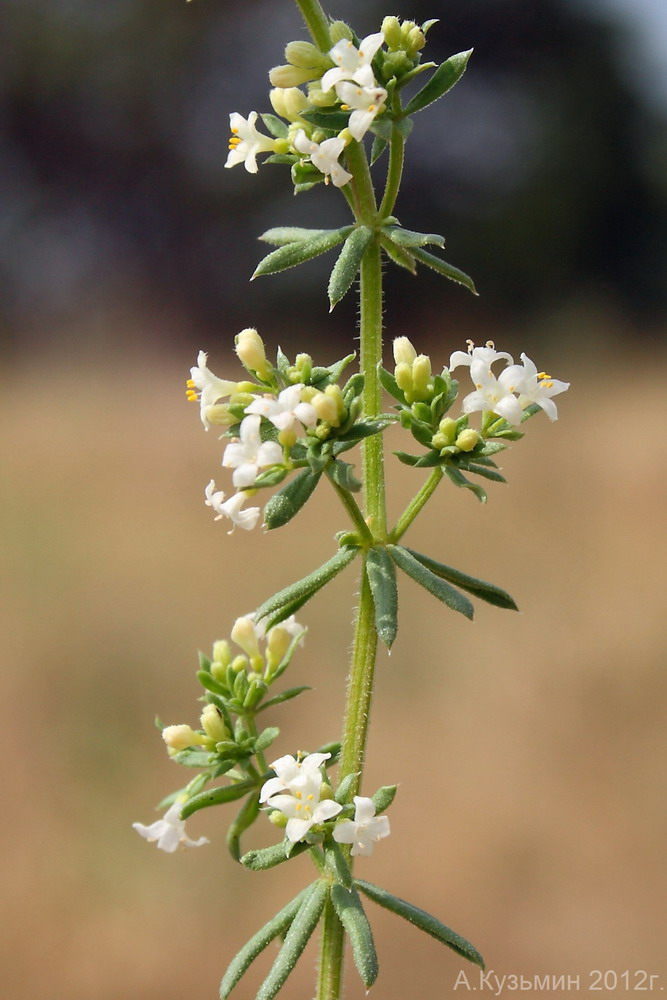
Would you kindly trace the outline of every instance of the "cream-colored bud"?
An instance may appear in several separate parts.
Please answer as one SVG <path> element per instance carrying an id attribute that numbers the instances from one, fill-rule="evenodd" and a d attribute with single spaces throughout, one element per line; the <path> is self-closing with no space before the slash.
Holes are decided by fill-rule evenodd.
<path id="1" fill-rule="evenodd" d="M 315 83 L 309 84 L 308 89 L 308 102 L 315 107 L 329 107 L 335 105 L 339 99 L 334 88 L 327 91 L 323 91 L 320 85 L 319 80 Z"/>
<path id="2" fill-rule="evenodd" d="M 450 445 L 454 443 L 457 435 L 457 421 L 449 417 L 444 417 L 439 424 L 439 433 L 444 436 L 446 445 Z"/>
<path id="3" fill-rule="evenodd" d="M 319 394 L 320 390 L 317 389 L 313 386 L 304 386 L 304 387 L 301 393 L 301 402 L 312 402 L 312 399 Z"/>
<path id="4" fill-rule="evenodd" d="M 297 120 L 300 114 L 308 105 L 308 100 L 303 92 L 298 87 L 282 88 L 276 88 L 271 89 L 269 97 L 274 109 L 279 116 L 293 122 Z"/>
<path id="5" fill-rule="evenodd" d="M 301 68 L 316 68 L 322 66 L 326 59 L 317 47 L 310 42 L 302 40 L 299 40 L 288 43 L 285 49 L 285 57 L 287 62 L 293 66 Z"/>
<path id="6" fill-rule="evenodd" d="M 407 337 L 403 336 L 394 339 L 393 344 L 393 354 L 396 365 L 403 363 L 407 364 L 411 366 L 417 356 L 415 348 Z"/>
<path id="7" fill-rule="evenodd" d="M 206 417 L 209 424 L 226 427 L 234 424 L 238 422 L 238 418 L 230 412 L 228 404 L 212 404 L 206 408 Z"/>
<path id="8" fill-rule="evenodd" d="M 307 382 L 311 375 L 313 364 L 313 359 L 308 353 L 299 353 L 296 357 L 294 366 L 296 373 L 300 376 L 298 380 L 300 382 Z"/>
<path id="9" fill-rule="evenodd" d="M 347 127 L 338 132 L 338 138 L 342 140 L 346 146 L 354 139 L 349 129 Z"/>
<path id="10" fill-rule="evenodd" d="M 209 704 L 205 706 L 200 718 L 201 725 L 205 733 L 214 744 L 221 742 L 229 737 L 228 733 L 220 712 L 215 705 Z"/>
<path id="11" fill-rule="evenodd" d="M 481 439 L 479 433 L 475 430 L 469 427 L 461 432 L 456 439 L 455 444 L 457 448 L 464 452 L 468 452 L 472 451 Z"/>
<path id="12" fill-rule="evenodd" d="M 283 813 L 278 810 L 272 810 L 269 814 L 269 819 L 272 824 L 276 827 L 284 829 L 286 826 L 288 821 L 288 817 Z"/>
<path id="13" fill-rule="evenodd" d="M 413 56 L 425 46 L 426 40 L 424 33 L 418 26 L 414 26 L 409 32 L 406 39 L 406 50 L 408 54 Z"/>
<path id="14" fill-rule="evenodd" d="M 329 32 L 332 43 L 332 46 L 344 39 L 353 40 L 354 36 L 350 27 L 344 21 L 334 21 L 330 26 Z"/>
<path id="15" fill-rule="evenodd" d="M 310 400 L 311 404 L 315 410 L 318 420 L 324 421 L 333 426 L 338 426 L 338 408 L 335 399 L 324 393 L 320 392 Z"/>
<path id="16" fill-rule="evenodd" d="M 411 31 L 417 26 L 415 22 L 410 20 L 404 20 L 401 25 L 401 30 L 404 40 L 408 40 L 407 39 Z"/>
<path id="17" fill-rule="evenodd" d="M 232 660 L 231 666 L 234 672 L 238 674 L 247 670 L 249 665 L 247 657 L 240 654 Z"/>
<path id="18" fill-rule="evenodd" d="M 323 782 L 320 789 L 320 801 L 333 798 L 333 792 L 330 786 L 325 782 Z"/>
<path id="19" fill-rule="evenodd" d="M 287 651 L 292 640 L 292 636 L 287 629 L 279 625 L 277 625 L 270 630 L 267 637 L 267 660 L 270 666 L 275 668 L 282 660 Z"/>
<path id="20" fill-rule="evenodd" d="M 325 388 L 324 393 L 335 402 L 337 410 L 337 422 L 332 426 L 339 426 L 342 421 L 346 418 L 347 414 L 342 392 L 340 386 L 336 384 L 331 384 Z"/>
<path id="21" fill-rule="evenodd" d="M 251 617 L 239 617 L 235 622 L 231 632 L 231 638 L 247 655 L 252 660 L 258 658 L 260 654 L 256 630 Z"/>
<path id="22" fill-rule="evenodd" d="M 218 640 L 213 644 L 212 657 L 213 662 L 217 663 L 225 668 L 228 666 L 232 659 L 230 646 L 227 640 Z"/>
<path id="23" fill-rule="evenodd" d="M 270 375 L 270 369 L 266 357 L 264 344 L 256 329 L 252 328 L 246 328 L 235 337 L 236 351 L 240 361 L 249 370 L 255 372 L 260 378 L 265 379 Z"/>
<path id="24" fill-rule="evenodd" d="M 280 431 L 278 435 L 278 443 L 285 448 L 291 448 L 296 443 L 297 435 L 293 428 L 288 428 Z"/>
<path id="25" fill-rule="evenodd" d="M 283 118 L 287 118 L 285 99 L 284 95 L 292 88 L 285 88 L 273 87 L 269 94 L 269 99 L 273 108 L 277 115 Z"/>
<path id="26" fill-rule="evenodd" d="M 431 358 L 425 355 L 418 355 L 415 359 L 412 366 L 412 376 L 414 392 L 418 398 L 423 398 L 428 396 L 431 392 L 433 387 L 432 380 Z"/>
<path id="27" fill-rule="evenodd" d="M 401 362 L 396 365 L 394 375 L 399 388 L 405 393 L 411 393 L 413 389 L 412 368 L 412 364 Z"/>
<path id="28" fill-rule="evenodd" d="M 269 73 L 269 80 L 273 87 L 286 88 L 297 87 L 318 77 L 320 71 L 311 69 L 297 67 L 288 64 L 278 66 L 271 69 Z"/>
<path id="29" fill-rule="evenodd" d="M 386 16 L 382 23 L 381 29 L 386 43 L 390 49 L 396 49 L 400 47 L 402 43 L 402 36 L 399 18 L 392 16 Z"/>
<path id="30" fill-rule="evenodd" d="M 204 745 L 208 742 L 206 735 L 195 732 L 190 726 L 184 725 L 174 725 L 165 727 L 162 731 L 162 737 L 164 741 L 170 749 L 177 751 L 183 750 L 191 746 Z"/>

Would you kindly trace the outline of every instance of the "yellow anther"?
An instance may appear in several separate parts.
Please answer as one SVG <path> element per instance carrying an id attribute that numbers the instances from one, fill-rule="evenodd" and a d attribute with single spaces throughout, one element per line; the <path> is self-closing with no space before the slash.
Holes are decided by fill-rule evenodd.
<path id="1" fill-rule="evenodd" d="M 551 377 L 550 375 L 545 372 L 541 372 L 537 374 L 537 378 L 540 379 L 550 379 Z"/>
<path id="2" fill-rule="evenodd" d="M 373 103 L 369 108 L 368 110 L 373 113 L 376 111 L 376 107 Z"/>
<path id="3" fill-rule="evenodd" d="M 295 796 L 297 799 L 301 799 L 302 795 L 303 794 L 299 791 L 297 791 L 295 792 Z"/>
<path id="4" fill-rule="evenodd" d="M 233 135 L 237 135 L 238 133 L 238 129 L 232 126 L 231 131 Z"/>
<path id="5" fill-rule="evenodd" d="M 314 797 L 313 794 L 309 794 L 308 796 L 308 800 L 311 801 L 312 801 Z"/>
<path id="6" fill-rule="evenodd" d="M 343 104 L 341 107 L 343 111 L 348 111 L 350 110 L 350 106 L 348 105 Z"/>
<path id="7" fill-rule="evenodd" d="M 492 341 L 490 340 L 486 342 L 486 347 L 491 349 L 495 349 L 495 343 Z"/>
<path id="8" fill-rule="evenodd" d="M 195 389 L 196 385 L 193 379 L 189 378 L 186 382 L 186 386 L 191 389 Z"/>

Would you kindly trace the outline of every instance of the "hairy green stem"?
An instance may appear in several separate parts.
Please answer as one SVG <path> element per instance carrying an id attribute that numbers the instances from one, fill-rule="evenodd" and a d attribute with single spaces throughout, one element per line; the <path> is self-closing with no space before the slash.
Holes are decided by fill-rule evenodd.
<path id="1" fill-rule="evenodd" d="M 392 214 L 398 194 L 402 177 L 404 158 L 405 140 L 398 128 L 394 126 L 390 142 L 389 157 L 389 163 L 385 190 L 379 212 L 380 218 L 385 218 Z"/>
<path id="2" fill-rule="evenodd" d="M 329 33 L 329 22 L 318 0 L 295 0 L 298 7 L 315 44 L 319 47 L 322 52 L 328 52 L 331 47 L 331 41 Z"/>
<path id="3" fill-rule="evenodd" d="M 325 905 L 322 922 L 322 932 L 316 996 L 317 1000 L 337 1000 L 341 996 L 342 986 L 343 961 L 345 938 L 343 927 L 335 911 L 330 896 Z"/>
<path id="4" fill-rule="evenodd" d="M 327 468 L 327 477 L 352 521 L 362 539 L 370 544 L 373 542 L 373 536 L 354 497 L 349 491 L 342 488 L 333 478 Z"/>
<path id="5" fill-rule="evenodd" d="M 410 526 L 432 495 L 443 477 L 443 473 L 441 467 L 435 467 L 429 478 L 406 508 L 397 521 L 395 527 L 390 533 L 389 537 L 392 542 L 397 542 Z"/>

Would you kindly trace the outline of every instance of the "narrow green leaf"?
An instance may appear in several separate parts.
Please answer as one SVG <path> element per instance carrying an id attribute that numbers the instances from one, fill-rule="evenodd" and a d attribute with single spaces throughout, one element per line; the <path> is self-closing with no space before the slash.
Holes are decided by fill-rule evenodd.
<path id="1" fill-rule="evenodd" d="M 220 1000 L 226 1000 L 252 963 L 266 948 L 274 939 L 285 934 L 300 908 L 305 896 L 313 886 L 309 886 L 301 892 L 277 914 L 249 940 L 230 963 L 220 985 Z"/>
<path id="2" fill-rule="evenodd" d="M 387 147 L 388 144 L 386 139 L 384 139 L 377 134 L 374 138 L 371 151 L 371 161 L 370 159 L 371 166 L 377 161 Z"/>
<path id="3" fill-rule="evenodd" d="M 332 463 L 329 471 L 333 481 L 344 490 L 351 492 L 357 492 L 362 488 L 362 483 L 354 474 L 354 466 L 349 463 L 337 460 Z"/>
<path id="4" fill-rule="evenodd" d="M 338 454 L 337 447 L 340 443 L 348 443 L 353 445 L 361 440 L 383 431 L 389 425 L 389 421 L 385 420 L 361 420 L 354 423 L 352 427 L 347 431 L 339 436 L 334 443 L 334 454 Z"/>
<path id="5" fill-rule="evenodd" d="M 198 751 L 185 749 L 175 754 L 172 758 L 175 762 L 184 766 L 195 768 L 202 768 L 207 767 L 215 760 L 210 751 Z"/>
<path id="6" fill-rule="evenodd" d="M 306 842 L 293 845 L 289 842 L 284 841 L 266 848 L 252 850 L 243 855 L 240 860 L 244 867 L 254 871 L 260 871 L 267 870 L 294 858 L 310 848 Z"/>
<path id="7" fill-rule="evenodd" d="M 378 368 L 378 374 L 381 384 L 386 391 L 401 403 L 405 404 L 405 394 L 399 387 L 393 374 L 379 365 Z"/>
<path id="8" fill-rule="evenodd" d="M 255 792 L 249 796 L 235 819 L 230 825 L 227 832 L 226 839 L 227 846 L 232 858 L 236 861 L 240 861 L 241 852 L 240 847 L 240 840 L 241 836 L 252 824 L 259 814 L 260 806 L 258 794 Z"/>
<path id="9" fill-rule="evenodd" d="M 323 109 L 319 109 L 305 112 L 299 116 L 319 128 L 338 133 L 348 126 L 350 114 L 339 111 L 327 111 Z"/>
<path id="10" fill-rule="evenodd" d="M 408 552 L 431 572 L 492 605 L 507 609 L 518 610 L 517 605 L 509 594 L 501 588 L 482 580 L 475 578 L 456 569 L 438 562 L 426 556 L 406 548 Z"/>
<path id="11" fill-rule="evenodd" d="M 481 464 L 470 460 L 458 461 L 457 465 L 459 468 L 464 469 L 468 472 L 482 477 L 488 480 L 504 484 L 508 481 L 501 473 L 489 467 L 485 464 Z"/>
<path id="12" fill-rule="evenodd" d="M 355 228 L 345 242 L 330 276 L 328 287 L 328 293 L 331 312 L 336 305 L 343 298 L 351 286 L 359 270 L 362 259 L 374 236 L 373 232 L 369 227 L 361 226 Z"/>
<path id="13" fill-rule="evenodd" d="M 429 267 L 444 276 L 453 281 L 463 285 L 475 295 L 478 295 L 473 280 L 465 273 L 421 248 L 415 247 L 411 251 L 416 260 Z"/>
<path id="14" fill-rule="evenodd" d="M 353 227 L 347 226 L 340 229 L 327 231 L 307 239 L 289 242 L 267 255 L 258 265 L 250 280 L 262 275 L 277 273 L 305 262 L 328 251 L 347 238 Z"/>
<path id="15" fill-rule="evenodd" d="M 359 550 L 351 546 L 347 546 L 338 550 L 334 556 L 319 568 L 307 576 L 283 589 L 263 603 L 257 611 L 256 616 L 257 621 L 289 606 L 299 603 L 299 607 L 345 568 L 358 554 Z"/>
<path id="16" fill-rule="evenodd" d="M 274 115 L 267 113 L 261 113 L 261 118 L 269 132 L 276 138 L 285 138 L 288 134 L 288 127 L 284 121 Z"/>
<path id="17" fill-rule="evenodd" d="M 272 245 L 281 246 L 296 242 L 301 242 L 315 238 L 325 236 L 333 232 L 333 230 L 321 229 L 311 229 L 299 227 L 277 227 L 268 230 L 259 237 L 259 239 Z"/>
<path id="18" fill-rule="evenodd" d="M 311 689 L 309 686 L 300 686 L 289 689 L 274 697 L 262 703 L 257 710 L 258 713 L 268 708 L 273 707 L 284 702 L 292 699 L 296 697 L 300 694 Z"/>
<path id="19" fill-rule="evenodd" d="M 298 157 L 293 154 L 283 153 L 273 153 L 262 162 L 265 164 L 273 164 L 292 165 L 298 161 Z"/>
<path id="20" fill-rule="evenodd" d="M 325 841 L 324 853 L 331 867 L 332 867 L 335 880 L 350 890 L 353 883 L 351 870 L 347 861 L 339 844 L 332 840 Z"/>
<path id="21" fill-rule="evenodd" d="M 258 736 L 255 745 L 255 753 L 262 752 L 268 748 L 273 743 L 280 733 L 279 727 L 268 727 Z"/>
<path id="22" fill-rule="evenodd" d="M 456 953 L 484 969 L 485 965 L 482 956 L 472 944 L 442 923 L 436 918 L 417 907 L 373 884 L 355 878 L 355 884 L 364 894 L 384 908 L 402 917 L 419 929 L 430 935 L 442 943 L 453 949 Z"/>
<path id="23" fill-rule="evenodd" d="M 379 969 L 377 956 L 370 926 L 357 892 L 353 889 L 349 889 L 340 884 L 334 884 L 331 889 L 331 898 L 335 909 L 349 939 L 355 964 L 364 985 L 368 989 L 373 985 L 377 977 Z"/>
<path id="24" fill-rule="evenodd" d="M 197 678 L 205 689 L 214 693 L 224 696 L 227 692 L 223 685 L 214 679 L 208 671 L 204 670 L 197 671 Z"/>
<path id="25" fill-rule="evenodd" d="M 326 902 L 327 894 L 327 884 L 319 879 L 307 890 L 299 908 L 289 927 L 282 947 L 267 977 L 261 986 L 256 996 L 256 1000 L 270 1000 L 277 995 L 295 966 L 317 926 Z"/>
<path id="26" fill-rule="evenodd" d="M 356 357 L 356 353 L 351 353 L 339 361 L 327 367 L 328 379 L 328 384 L 336 382 L 339 380 L 344 370 Z"/>
<path id="27" fill-rule="evenodd" d="M 473 49 L 454 54 L 438 67 L 424 87 L 412 98 L 404 110 L 405 115 L 410 115 L 422 110 L 448 92 L 458 81 L 464 73 Z"/>
<path id="28" fill-rule="evenodd" d="M 381 786 L 371 798 L 375 806 L 376 815 L 380 815 L 388 809 L 393 802 L 397 791 L 397 785 Z"/>
<path id="29" fill-rule="evenodd" d="M 366 572 L 373 598 L 375 627 L 377 634 L 384 644 L 390 649 L 396 637 L 398 628 L 398 594 L 395 569 L 392 560 L 384 547 L 369 548 L 366 559 Z"/>
<path id="30" fill-rule="evenodd" d="M 445 245 L 445 241 L 444 237 L 437 234 L 430 234 L 417 232 L 398 227 L 391 226 L 383 228 L 383 233 L 396 244 L 401 247 L 407 248 L 422 247 L 426 245 L 436 245 L 443 249 Z"/>
<path id="31" fill-rule="evenodd" d="M 444 464 L 443 470 L 452 483 L 457 487 L 469 489 L 477 498 L 482 503 L 486 503 L 488 498 L 485 490 L 478 484 L 472 482 L 465 477 L 456 467 L 449 464 Z"/>
<path id="32" fill-rule="evenodd" d="M 359 777 L 359 772 L 353 772 L 345 777 L 338 787 L 334 796 L 336 802 L 342 805 L 346 804 L 350 796 L 350 792 L 355 785 Z"/>
<path id="33" fill-rule="evenodd" d="M 407 270 L 414 275 L 416 274 L 416 265 L 414 256 L 410 253 L 392 242 L 388 237 L 381 235 L 380 240 L 381 247 L 395 264 Z"/>
<path id="34" fill-rule="evenodd" d="M 314 473 L 309 467 L 298 473 L 290 482 L 268 500 L 264 509 L 264 522 L 268 530 L 281 527 L 290 521 L 303 507 L 314 491 L 319 481 L 321 472 Z"/>
<path id="35" fill-rule="evenodd" d="M 387 550 L 394 561 L 403 571 L 419 584 L 453 610 L 457 611 L 469 619 L 473 618 L 474 609 L 472 603 L 462 594 L 448 583 L 437 576 L 424 566 L 402 546 L 388 545 Z"/>
<path id="36" fill-rule="evenodd" d="M 257 786 L 253 780 L 246 780 L 234 784 L 208 789 L 189 799 L 184 805 L 181 811 L 181 815 L 184 820 L 203 808 L 226 803 L 240 799 Z"/>

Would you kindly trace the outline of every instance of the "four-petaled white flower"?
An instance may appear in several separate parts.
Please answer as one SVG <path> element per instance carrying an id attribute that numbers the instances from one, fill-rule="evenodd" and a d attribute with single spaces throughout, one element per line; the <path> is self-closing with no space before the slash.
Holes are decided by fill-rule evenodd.
<path id="1" fill-rule="evenodd" d="M 243 492 L 236 493 L 225 502 L 225 494 L 221 491 L 215 492 L 215 483 L 212 479 L 205 489 L 205 504 L 213 508 L 217 515 L 215 520 L 219 520 L 223 517 L 229 518 L 234 524 L 227 534 L 231 534 L 236 526 L 246 530 L 252 530 L 256 525 L 260 515 L 260 507 L 242 509 L 247 497 Z"/>
<path id="2" fill-rule="evenodd" d="M 276 398 L 272 396 L 255 396 L 252 403 L 245 410 L 246 414 L 258 414 L 266 418 L 280 431 L 291 431 L 298 436 L 302 435 L 305 428 L 312 428 L 317 423 L 317 415 L 311 403 L 301 402 L 301 392 L 304 388 L 303 384 L 297 384 L 284 389 Z"/>
<path id="3" fill-rule="evenodd" d="M 222 460 L 222 466 L 234 468 L 233 483 L 240 490 L 253 485 L 261 469 L 282 463 L 282 447 L 275 441 L 262 442 L 260 434 L 261 416 L 257 413 L 243 418 L 240 429 L 240 439 L 227 445 Z"/>
<path id="4" fill-rule="evenodd" d="M 519 390 L 523 376 L 523 368 L 519 365 L 509 365 L 496 377 L 485 360 L 478 359 L 471 362 L 471 377 L 477 389 L 463 399 L 462 406 L 464 413 L 471 413 L 477 411 L 491 411 L 502 417 L 509 423 L 515 425 L 521 423 L 523 410 L 520 402 L 514 393 Z"/>
<path id="5" fill-rule="evenodd" d="M 202 422 L 207 431 L 210 424 L 206 415 L 208 407 L 236 391 L 237 386 L 236 382 L 220 379 L 211 372 L 207 366 L 207 353 L 199 351 L 197 361 L 197 366 L 191 368 L 191 377 L 187 382 L 187 395 L 189 400 L 193 401 L 200 400 L 200 414 Z"/>
<path id="6" fill-rule="evenodd" d="M 368 130 L 374 119 L 383 108 L 388 92 L 380 86 L 362 87 L 352 82 L 342 81 L 336 84 L 336 91 L 343 104 L 343 110 L 353 109 L 348 125 L 349 131 L 355 140 L 360 141 Z"/>
<path id="7" fill-rule="evenodd" d="M 448 367 L 450 371 L 461 365 L 470 366 L 473 361 L 482 361 L 489 367 L 496 361 L 502 358 L 506 360 L 510 365 L 514 364 L 512 356 L 506 352 L 499 352 L 495 350 L 495 346 L 492 341 L 488 341 L 486 345 L 482 347 L 475 347 L 473 341 L 468 340 L 468 352 L 458 351 L 452 353 Z"/>
<path id="8" fill-rule="evenodd" d="M 291 791 L 295 782 L 297 787 L 307 778 L 314 778 L 322 780 L 320 768 L 323 763 L 331 757 L 331 753 L 311 753 L 300 759 L 286 755 L 272 762 L 270 766 L 276 773 L 276 777 L 267 780 L 262 787 L 260 794 L 260 803 L 266 802 L 271 796 L 284 791 Z"/>
<path id="9" fill-rule="evenodd" d="M 299 129 L 293 140 L 293 145 L 299 152 L 308 156 L 313 164 L 325 175 L 325 179 L 330 178 L 335 187 L 342 187 L 352 179 L 352 175 L 344 169 L 338 160 L 346 144 L 344 139 L 337 137 L 329 138 L 318 144 L 309 139 L 303 130 Z"/>
<path id="10" fill-rule="evenodd" d="M 258 167 L 256 159 L 257 154 L 263 152 L 275 152 L 275 140 L 264 135 L 258 131 L 255 125 L 258 115 L 254 110 L 246 119 L 238 113 L 230 113 L 230 128 L 232 135 L 229 144 L 229 154 L 224 166 L 228 168 L 243 162 L 248 172 L 257 173 Z"/>
<path id="11" fill-rule="evenodd" d="M 354 856 L 360 855 L 367 856 L 372 853 L 376 842 L 390 835 L 390 825 L 387 816 L 375 817 L 375 806 L 371 798 L 354 796 L 355 812 L 354 820 L 346 820 L 336 825 L 333 832 L 334 840 L 340 843 L 353 845 L 350 853 Z"/>
<path id="12" fill-rule="evenodd" d="M 189 838 L 185 832 L 185 821 L 181 819 L 181 810 L 183 802 L 177 800 L 167 811 L 161 819 L 148 826 L 138 823 L 132 823 L 133 827 L 139 834 L 150 842 L 157 842 L 157 847 L 169 853 L 175 852 L 180 844 L 191 847 L 199 847 L 210 842 L 206 837 L 202 837 L 195 841 Z"/>
<path id="13" fill-rule="evenodd" d="M 384 34 L 381 32 L 370 35 L 361 40 L 358 50 L 350 39 L 342 39 L 327 54 L 337 65 L 325 73 L 321 80 L 321 86 L 323 91 L 331 90 L 340 80 L 351 80 L 364 87 L 371 87 L 375 85 L 375 80 L 371 64 L 376 53 L 384 41 Z"/>
<path id="14" fill-rule="evenodd" d="M 559 380 L 553 379 L 544 372 L 538 373 L 535 364 L 522 352 L 521 357 L 523 364 L 523 376 L 517 387 L 519 393 L 519 403 L 524 408 L 532 402 L 541 407 L 552 422 L 557 419 L 557 408 L 551 397 L 567 390 L 570 384 Z"/>
<path id="15" fill-rule="evenodd" d="M 332 818 L 341 811 L 342 806 L 329 798 L 320 801 L 323 778 L 320 768 L 323 762 L 332 755 L 314 752 L 299 760 L 289 756 L 285 756 L 273 762 L 271 766 L 276 773 L 276 777 L 268 780 L 263 786 L 260 793 L 260 802 L 278 810 L 288 817 L 286 828 L 287 839 L 294 843 L 303 839 L 312 826 Z"/>

